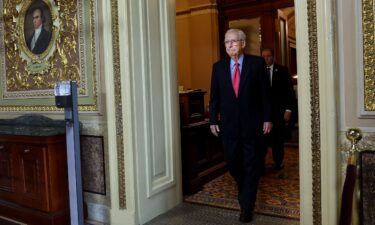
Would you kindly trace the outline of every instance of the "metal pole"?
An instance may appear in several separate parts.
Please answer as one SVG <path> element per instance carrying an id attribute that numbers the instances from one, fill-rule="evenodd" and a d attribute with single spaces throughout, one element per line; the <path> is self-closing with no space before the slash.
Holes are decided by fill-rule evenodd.
<path id="1" fill-rule="evenodd" d="M 79 127 L 78 108 L 77 85 L 75 81 L 70 81 L 71 90 L 72 104 L 71 108 L 67 107 L 65 108 L 66 134 L 67 145 L 68 167 L 69 192 L 70 200 L 70 211 L 71 225 L 84 225 L 83 199 L 82 188 L 82 184 L 80 150 Z"/>

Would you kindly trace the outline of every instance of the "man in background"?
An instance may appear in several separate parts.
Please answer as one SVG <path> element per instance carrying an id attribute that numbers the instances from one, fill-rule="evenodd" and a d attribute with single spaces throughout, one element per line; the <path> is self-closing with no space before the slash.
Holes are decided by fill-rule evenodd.
<path id="1" fill-rule="evenodd" d="M 268 146 L 272 148 L 272 153 L 274 164 L 273 169 L 280 170 L 284 167 L 283 163 L 284 157 L 284 144 L 286 127 L 290 123 L 292 114 L 292 109 L 294 109 L 295 99 L 295 94 L 291 77 L 286 67 L 279 65 L 275 63 L 274 52 L 272 49 L 267 48 L 262 50 L 262 56 L 265 60 L 267 65 L 267 77 L 271 87 L 272 109 L 272 116 L 273 128 L 271 133 L 266 136 L 264 155 L 264 160 L 268 150 Z M 263 165 L 262 173 L 265 173 L 265 165 Z"/>
<path id="2" fill-rule="evenodd" d="M 51 38 L 51 32 L 47 31 L 43 26 L 45 19 L 43 11 L 41 8 L 35 8 L 33 11 L 32 15 L 33 17 L 33 21 L 34 31 L 27 41 L 27 45 L 31 52 L 35 54 L 40 54 L 44 52 L 47 48 L 50 42 Z"/>
<path id="3" fill-rule="evenodd" d="M 230 173 L 235 180 L 238 188 L 238 198 L 241 210 L 239 221 L 246 223 L 252 221 L 252 216 L 255 205 L 259 176 L 259 168 L 262 157 L 262 140 L 264 135 L 270 132 L 272 127 L 271 118 L 271 113 L 270 89 L 266 75 L 266 66 L 264 61 L 261 57 L 244 54 L 243 50 L 246 44 L 246 35 L 242 30 L 236 29 L 231 29 L 226 32 L 224 42 L 226 51 L 229 57 L 214 64 L 212 72 L 211 85 L 209 118 L 211 132 L 216 136 L 221 135 L 224 148 L 224 154 Z"/>

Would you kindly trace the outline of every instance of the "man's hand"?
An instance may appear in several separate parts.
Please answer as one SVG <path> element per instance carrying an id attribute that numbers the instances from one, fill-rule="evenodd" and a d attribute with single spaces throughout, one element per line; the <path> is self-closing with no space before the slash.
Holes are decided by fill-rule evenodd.
<path id="1" fill-rule="evenodd" d="M 288 124 L 291 118 L 291 116 L 292 112 L 287 110 L 286 112 L 285 110 L 284 117 L 285 123 Z"/>
<path id="2" fill-rule="evenodd" d="M 271 123 L 273 122 L 264 122 L 263 127 L 263 134 L 267 134 L 271 132 L 273 124 Z"/>
<path id="3" fill-rule="evenodd" d="M 218 125 L 210 125 L 210 129 L 213 135 L 217 137 L 220 131 L 220 130 Z"/>

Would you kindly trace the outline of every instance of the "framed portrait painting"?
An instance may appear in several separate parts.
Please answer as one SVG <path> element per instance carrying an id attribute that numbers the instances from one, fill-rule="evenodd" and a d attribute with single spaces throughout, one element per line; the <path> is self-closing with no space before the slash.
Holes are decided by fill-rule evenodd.
<path id="1" fill-rule="evenodd" d="M 23 26 L 24 40 L 27 47 L 24 51 L 35 55 L 39 55 L 48 52 L 47 48 L 53 46 L 53 40 L 51 43 L 52 32 L 53 34 L 52 25 L 52 21 L 51 10 L 45 2 L 41 0 L 38 0 L 31 2 L 27 9 L 24 17 L 24 21 L 21 23 Z"/>
<path id="2" fill-rule="evenodd" d="M 0 10 L 2 21 L 0 28 L 0 79 L 0 111 L 53 111 L 58 110 L 54 105 L 54 86 L 56 82 L 63 80 L 77 80 L 79 97 L 79 109 L 85 111 L 98 111 L 97 98 L 96 41 L 95 33 L 96 25 L 95 0 L 0 0 Z"/>

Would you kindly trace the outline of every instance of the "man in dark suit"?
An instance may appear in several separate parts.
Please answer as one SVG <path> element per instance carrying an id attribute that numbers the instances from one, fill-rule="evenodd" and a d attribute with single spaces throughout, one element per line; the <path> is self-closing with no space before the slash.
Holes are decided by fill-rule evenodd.
<path id="1" fill-rule="evenodd" d="M 42 8 L 37 8 L 33 10 L 33 21 L 34 31 L 27 41 L 27 45 L 31 52 L 35 54 L 40 54 L 44 52 L 47 48 L 50 42 L 51 38 L 51 32 L 47 31 L 43 26 L 45 19 Z"/>
<path id="2" fill-rule="evenodd" d="M 274 51 L 271 49 L 262 49 L 262 56 L 265 60 L 267 65 L 267 76 L 271 86 L 272 110 L 272 117 L 273 127 L 272 132 L 268 135 L 266 135 L 264 150 L 264 157 L 266 156 L 269 145 L 272 149 L 272 153 L 274 164 L 274 169 L 280 170 L 284 167 L 283 163 L 284 155 L 284 144 L 286 127 L 291 120 L 292 112 L 294 108 L 295 100 L 295 93 L 293 87 L 293 83 L 287 68 L 278 64 L 274 63 Z M 263 165 L 263 172 L 265 172 L 265 168 Z"/>
<path id="3" fill-rule="evenodd" d="M 246 44 L 246 36 L 243 31 L 236 29 L 229 29 L 225 35 L 225 45 L 226 51 L 230 58 L 222 60 L 214 64 L 212 73 L 209 111 L 211 132 L 216 136 L 220 134 L 223 142 L 225 157 L 230 173 L 234 178 L 238 187 L 238 198 L 241 209 L 240 218 L 240 222 L 250 222 L 255 204 L 257 189 L 259 178 L 259 165 L 262 155 L 262 141 L 263 135 L 269 133 L 272 127 L 271 116 L 270 88 L 266 78 L 266 66 L 264 61 L 261 57 L 243 54 L 243 50 Z"/>

